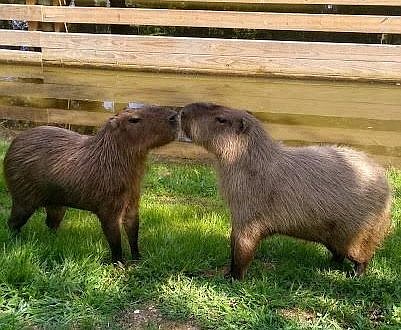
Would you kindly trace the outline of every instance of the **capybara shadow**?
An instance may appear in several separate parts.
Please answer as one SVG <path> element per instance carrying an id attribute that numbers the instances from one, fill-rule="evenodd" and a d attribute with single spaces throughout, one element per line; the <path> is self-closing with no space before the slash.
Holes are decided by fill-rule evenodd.
<path id="1" fill-rule="evenodd" d="M 120 225 L 123 224 L 128 237 L 133 259 L 139 258 L 138 243 L 138 231 L 139 223 L 138 212 L 141 180 L 144 175 L 146 158 L 149 150 L 166 144 L 174 140 L 177 132 L 177 112 L 156 106 L 145 106 L 137 110 L 127 109 L 109 119 L 94 136 L 82 135 L 62 128 L 43 126 L 31 129 L 21 133 L 12 142 L 6 154 L 4 162 L 4 172 L 6 183 L 12 198 L 12 208 L 8 223 L 10 229 L 17 233 L 39 207 L 45 207 L 47 215 L 45 224 L 52 229 L 57 229 L 64 216 L 67 207 L 82 209 L 90 211 L 97 215 L 101 223 L 103 231 L 110 246 L 113 262 L 122 261 L 122 254 Z"/>
<path id="2" fill-rule="evenodd" d="M 391 194 L 384 170 L 363 153 L 349 148 L 331 146 L 287 147 L 273 140 L 263 128 L 260 122 L 249 113 L 210 103 L 193 103 L 184 107 L 180 115 L 182 132 L 195 143 L 202 146 L 217 157 L 216 168 L 219 178 L 220 190 L 230 209 L 232 220 L 231 247 L 231 264 L 230 275 L 237 279 L 242 279 L 254 255 L 256 247 L 263 238 L 277 233 L 323 244 L 332 252 L 334 262 L 342 262 L 346 257 L 355 264 L 355 271 L 357 275 L 363 274 L 376 249 L 388 232 L 391 224 L 390 214 Z"/>

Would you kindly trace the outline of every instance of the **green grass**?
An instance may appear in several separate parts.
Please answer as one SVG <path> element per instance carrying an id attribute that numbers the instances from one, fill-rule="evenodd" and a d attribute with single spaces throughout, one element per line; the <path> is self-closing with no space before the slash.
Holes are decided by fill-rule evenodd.
<path id="1" fill-rule="evenodd" d="M 202 328 L 223 329 L 401 329 L 401 171 L 392 170 L 388 173 L 394 188 L 393 221 L 396 229 L 375 256 L 365 277 L 356 279 L 345 275 L 352 266 L 348 264 L 337 268 L 329 263 L 329 254 L 322 246 L 277 236 L 262 243 L 243 283 L 224 279 L 221 270 L 229 261 L 229 214 L 217 192 L 215 174 L 209 166 L 152 163 L 145 180 L 141 208 L 140 246 L 143 259 L 122 269 L 109 264 L 109 251 L 97 219 L 87 212 L 70 210 L 57 234 L 50 232 L 45 225 L 43 212 L 39 212 L 31 219 L 18 237 L 11 237 L 5 225 L 11 204 L 1 175 L 0 190 L 0 329 L 43 328 L 53 329 L 74 328 L 120 328 L 128 312 L 151 304 L 157 307 L 165 319 L 184 321 L 190 320 Z M 150 319 L 147 329 L 157 329 L 158 325 Z M 2 142 L 0 149 L 2 156 L 8 145 Z M 124 239 L 126 254 L 129 249 Z"/>

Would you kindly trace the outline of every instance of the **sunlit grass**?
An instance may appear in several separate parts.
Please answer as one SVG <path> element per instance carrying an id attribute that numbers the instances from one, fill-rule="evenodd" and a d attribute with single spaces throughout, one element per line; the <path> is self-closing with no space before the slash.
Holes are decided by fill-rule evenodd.
<path id="1" fill-rule="evenodd" d="M 224 279 L 222 269 L 229 261 L 229 213 L 217 192 L 215 175 L 210 166 L 151 163 L 144 185 L 141 207 L 140 245 L 142 260 L 120 269 L 109 264 L 109 251 L 96 217 L 86 212 L 70 209 L 57 234 L 50 232 L 45 225 L 43 212 L 39 212 L 31 219 L 18 237 L 11 237 L 6 226 L 10 203 L 2 177 L 0 184 L 0 329 L 19 329 L 23 327 L 66 328 L 118 328 L 126 310 L 139 308 L 150 303 L 156 305 L 166 318 L 193 322 L 203 328 L 220 329 L 365 329 L 373 328 L 401 329 L 401 172 L 394 170 L 388 172 L 394 188 L 394 200 L 393 213 L 394 231 L 376 255 L 366 276 L 362 278 L 351 278 L 345 274 L 351 265 L 335 266 L 329 263 L 329 253 L 321 246 L 283 237 L 268 238 L 260 247 L 244 282 L 234 282 Z M 0 149 L 2 156 L 8 145 L 1 142 Z M 128 247 L 125 239 L 123 248 L 128 257 Z"/>

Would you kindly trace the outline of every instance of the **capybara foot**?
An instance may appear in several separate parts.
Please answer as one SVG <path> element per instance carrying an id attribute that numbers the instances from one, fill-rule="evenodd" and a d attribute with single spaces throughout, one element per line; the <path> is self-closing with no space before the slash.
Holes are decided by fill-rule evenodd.
<path id="1" fill-rule="evenodd" d="M 121 260 L 117 261 L 113 261 L 114 268 L 115 267 L 121 269 L 125 269 L 126 265 L 127 265 L 125 261 L 124 260 Z"/>
<path id="2" fill-rule="evenodd" d="M 46 223 L 47 227 L 53 231 L 55 231 L 59 228 L 60 224 L 64 217 L 66 211 L 66 207 L 53 207 L 48 206 L 46 209 L 47 216 L 46 219 Z"/>
<path id="3" fill-rule="evenodd" d="M 354 262 L 355 268 L 355 275 L 359 277 L 365 274 L 367 268 L 368 262 L 356 262 L 356 261 Z"/>
<path id="4" fill-rule="evenodd" d="M 10 217 L 8 221 L 8 226 L 10 231 L 15 233 L 19 233 L 30 217 L 33 213 L 33 211 L 27 210 L 19 206 L 19 204 L 14 204 L 13 202 L 13 204 Z"/>
<path id="5" fill-rule="evenodd" d="M 231 269 L 229 274 L 227 275 L 230 276 L 232 279 L 237 280 L 243 280 L 245 276 L 246 271 L 243 269 L 238 268 L 240 267 L 231 266 Z"/>

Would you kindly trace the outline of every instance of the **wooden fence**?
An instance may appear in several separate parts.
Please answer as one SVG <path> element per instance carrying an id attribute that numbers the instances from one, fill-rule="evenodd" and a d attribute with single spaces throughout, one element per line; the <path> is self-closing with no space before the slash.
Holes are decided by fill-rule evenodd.
<path id="1" fill-rule="evenodd" d="M 0 60 L 50 64 L 104 66 L 152 70 L 183 71 L 251 75 L 271 75 L 395 81 L 401 80 L 401 45 L 283 41 L 207 38 L 124 35 L 102 35 L 96 34 L 0 30 L 0 44 L 10 46 L 25 46 L 41 48 L 40 53 L 21 51 L 0 50 Z M 234 11 L 137 8 L 76 7 L 0 4 L 0 20 L 9 20 L 13 19 L 40 22 L 114 24 L 125 24 L 143 26 L 158 26 L 228 28 L 261 30 L 316 31 L 327 32 L 401 34 L 401 16 L 385 15 L 350 15 Z M 309 0 L 204 0 L 196 3 L 249 4 L 267 4 L 282 3 L 292 5 L 312 5 L 325 3 L 327 1 Z M 370 6 L 401 6 L 401 1 L 384 0 L 380 1 L 332 0 L 331 4 Z M 171 0 L 159 0 L 159 4 L 168 4 Z M 193 3 L 197 0 L 184 0 L 179 3 Z"/>
<path id="2" fill-rule="evenodd" d="M 112 113 L 59 107 L 51 100 L 66 101 L 75 100 L 101 103 L 106 100 L 123 105 L 132 101 L 178 106 L 191 102 L 205 100 L 254 111 L 255 115 L 266 122 L 265 127 L 275 138 L 291 144 L 308 143 L 337 143 L 349 145 L 369 152 L 385 164 L 401 166 L 401 87 L 396 84 L 374 84 L 309 80 L 271 80 L 259 77 L 226 77 L 230 75 L 307 77 L 372 80 L 399 83 L 401 79 L 401 45 L 325 42 L 284 41 L 138 35 L 126 35 L 0 30 L 0 45 L 32 47 L 35 51 L 0 49 L 0 62 L 14 63 L 0 65 L 0 118 L 33 122 L 96 126 L 103 122 Z M 401 15 L 353 15 L 294 12 L 268 12 L 262 10 L 265 5 L 283 5 L 296 8 L 326 4 L 323 0 L 136 0 L 138 4 L 170 8 L 171 5 L 189 9 L 73 7 L 0 4 L 0 20 L 24 20 L 31 22 L 82 24 L 119 24 L 145 26 L 203 27 L 281 31 L 323 32 L 332 35 L 337 33 L 378 34 L 401 35 Z M 400 12 L 401 1 L 389 0 L 331 0 L 332 5 L 381 7 L 386 6 Z M 208 157 L 200 148 L 171 144 L 159 153 L 184 157 Z M 99 70 L 86 71 L 74 68 L 57 68 L 52 65 L 89 66 L 136 69 L 109 73 Z M 217 73 L 221 76 L 195 75 L 177 75 L 159 71 Z M 11 105 L 7 98 L 22 99 L 28 106 Z M 16 66 L 15 62 L 38 64 L 35 66 Z M 217 9 L 228 6 L 232 10 L 210 10 Z M 139 72 L 147 70 L 159 73 Z M 41 100 L 42 104 L 35 104 L 36 100 Z"/>
<path id="3" fill-rule="evenodd" d="M 88 106 L 82 111 L 73 108 L 65 109 L 59 103 L 74 100 L 100 104 L 107 99 L 116 105 L 116 110 L 130 102 L 153 103 L 180 107 L 192 101 L 207 100 L 238 108 L 252 110 L 257 117 L 266 122 L 265 127 L 274 138 L 290 144 L 338 143 L 348 145 L 367 151 L 385 164 L 401 166 L 401 87 L 396 85 L 343 82 L 293 80 L 197 75 L 178 75 L 166 73 L 153 73 L 124 71 L 86 70 L 71 68 L 16 66 L 11 64 L 0 66 L 0 118 L 33 122 L 96 126 L 105 121 L 112 113 Z M 180 158 L 208 157 L 202 149 L 191 146 L 173 144 L 159 152 L 163 155 L 173 155 Z M 2 103 L 2 97 L 20 99 L 32 106 L 19 106 Z M 17 79 L 2 79 L 10 76 Z"/>

